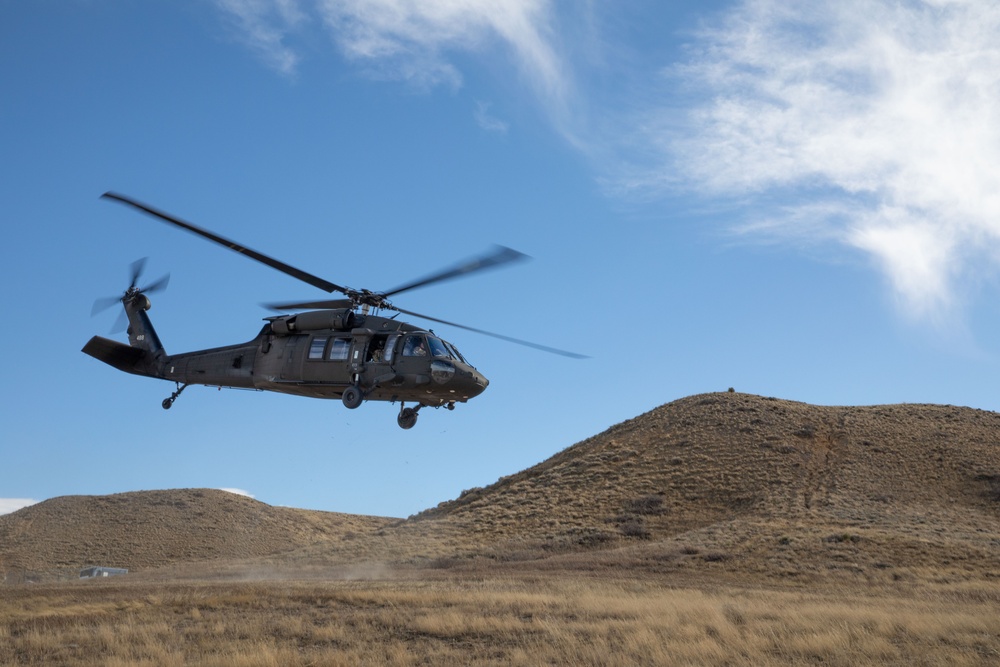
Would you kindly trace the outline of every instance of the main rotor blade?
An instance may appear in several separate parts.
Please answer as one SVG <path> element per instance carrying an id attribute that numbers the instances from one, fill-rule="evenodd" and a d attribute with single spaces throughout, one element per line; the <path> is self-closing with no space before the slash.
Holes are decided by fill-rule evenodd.
<path id="1" fill-rule="evenodd" d="M 475 328 L 399 308 L 394 306 L 393 308 L 401 313 L 440 323 L 496 338 L 509 342 L 529 347 L 550 353 L 572 358 L 581 359 L 589 358 L 588 356 L 547 346 L 542 345 L 528 341 L 507 336 L 488 331 Z"/>
<path id="2" fill-rule="evenodd" d="M 338 300 L 326 300 L 292 303 L 272 303 L 262 304 L 266 308 L 276 311 L 311 310 L 312 309 L 331 309 L 352 308 L 354 304 L 350 299 L 340 299 Z"/>
<path id="3" fill-rule="evenodd" d="M 346 293 L 347 289 L 289 265 L 190 223 L 164 212 L 122 195 L 112 192 L 106 192 L 101 197 L 118 201 L 193 233 L 201 236 L 236 252 L 247 256 L 297 279 L 328 292 L 339 292 Z"/>
<path id="4" fill-rule="evenodd" d="M 450 269 L 445 270 L 399 287 L 381 294 L 384 297 L 388 297 L 423 286 L 452 279 L 519 260 L 528 259 L 527 255 L 516 250 L 503 246 L 498 245 L 492 252 Z"/>

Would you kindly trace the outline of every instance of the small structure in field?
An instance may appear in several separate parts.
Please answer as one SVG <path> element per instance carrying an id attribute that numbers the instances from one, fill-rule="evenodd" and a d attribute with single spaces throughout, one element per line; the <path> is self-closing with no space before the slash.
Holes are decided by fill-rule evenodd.
<path id="1" fill-rule="evenodd" d="M 80 571 L 80 579 L 85 579 L 123 575 L 128 573 L 128 569 L 122 568 L 117 568 L 98 566 L 91 566 Z"/>

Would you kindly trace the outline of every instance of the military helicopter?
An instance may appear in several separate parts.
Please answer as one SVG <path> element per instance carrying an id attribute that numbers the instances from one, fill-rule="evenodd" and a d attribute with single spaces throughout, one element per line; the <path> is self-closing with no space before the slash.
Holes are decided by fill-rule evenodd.
<path id="1" fill-rule="evenodd" d="M 167 354 L 147 314 L 152 304 L 147 294 L 166 288 L 169 275 L 141 289 L 138 284 L 146 260 L 132 264 L 131 283 L 122 295 L 95 301 L 93 315 L 120 302 L 124 307 L 129 345 L 94 335 L 81 351 L 124 372 L 175 382 L 175 390 L 161 405 L 168 410 L 188 385 L 201 385 L 258 390 L 329 399 L 339 398 L 347 409 L 355 409 L 365 401 L 400 402 L 397 424 L 405 430 L 415 426 L 420 409 L 427 407 L 452 409 L 482 393 L 490 382 L 450 343 L 426 329 L 395 319 L 400 313 L 490 336 L 567 357 L 585 358 L 581 355 L 412 312 L 391 304 L 389 298 L 407 291 L 527 258 L 521 252 L 501 246 L 472 260 L 384 292 L 341 286 L 296 268 L 123 195 L 108 191 L 102 197 L 131 207 L 228 248 L 329 293 L 338 292 L 346 298 L 267 305 L 274 311 L 288 313 L 264 318 L 266 322 L 255 338 L 245 343 L 178 354 Z M 380 311 L 396 311 L 393 317 L 378 316 Z"/>

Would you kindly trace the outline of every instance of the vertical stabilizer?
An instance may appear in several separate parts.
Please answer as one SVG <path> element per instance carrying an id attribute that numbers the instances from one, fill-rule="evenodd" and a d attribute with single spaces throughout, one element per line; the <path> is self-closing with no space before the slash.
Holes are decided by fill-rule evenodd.
<path id="1" fill-rule="evenodd" d="M 128 332 L 129 342 L 132 347 L 143 350 L 150 357 L 159 361 L 166 357 L 166 353 L 160 340 L 147 314 L 148 309 L 152 306 L 149 300 L 141 291 L 131 296 L 127 296 L 123 300 L 129 323 Z"/>

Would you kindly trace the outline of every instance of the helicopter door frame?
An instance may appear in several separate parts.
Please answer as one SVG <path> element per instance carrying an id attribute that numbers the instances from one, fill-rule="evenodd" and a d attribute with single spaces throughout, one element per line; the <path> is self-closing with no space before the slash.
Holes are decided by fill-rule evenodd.
<path id="1" fill-rule="evenodd" d="M 303 360 L 308 351 L 307 347 L 300 344 L 310 337 L 306 334 L 294 334 L 287 337 L 283 346 L 282 353 L 284 360 L 281 365 L 280 376 L 282 380 L 289 381 L 300 381 L 302 377 Z"/>
<path id="2" fill-rule="evenodd" d="M 301 373 L 302 380 L 309 383 L 326 380 L 327 371 L 327 358 L 331 336 L 327 333 L 321 332 L 310 335 L 308 349 L 303 358 Z"/>
<path id="3" fill-rule="evenodd" d="M 303 382 L 314 384 L 324 384 L 347 385 L 351 384 L 353 372 L 349 368 L 350 359 L 353 343 L 350 337 L 334 332 L 322 331 L 310 336 L 309 351 L 304 357 L 301 375 Z"/>
<path id="4" fill-rule="evenodd" d="M 398 332 L 394 332 L 386 335 L 386 342 L 384 347 L 382 360 L 391 368 L 393 368 L 399 353 L 399 342 L 402 338 L 402 335 Z"/>
<path id="5" fill-rule="evenodd" d="M 360 379 L 366 368 L 366 357 L 368 345 L 374 336 L 375 332 L 369 329 L 360 328 L 352 330 L 351 334 L 352 342 L 347 363 L 349 369 L 352 382 L 357 383 Z"/>
<path id="6" fill-rule="evenodd" d="M 399 347 L 400 334 L 396 332 L 378 332 L 370 337 L 367 348 L 364 353 L 365 357 L 365 367 L 360 376 L 363 386 L 370 389 L 396 378 L 395 361 L 397 357 L 395 348 Z"/>

